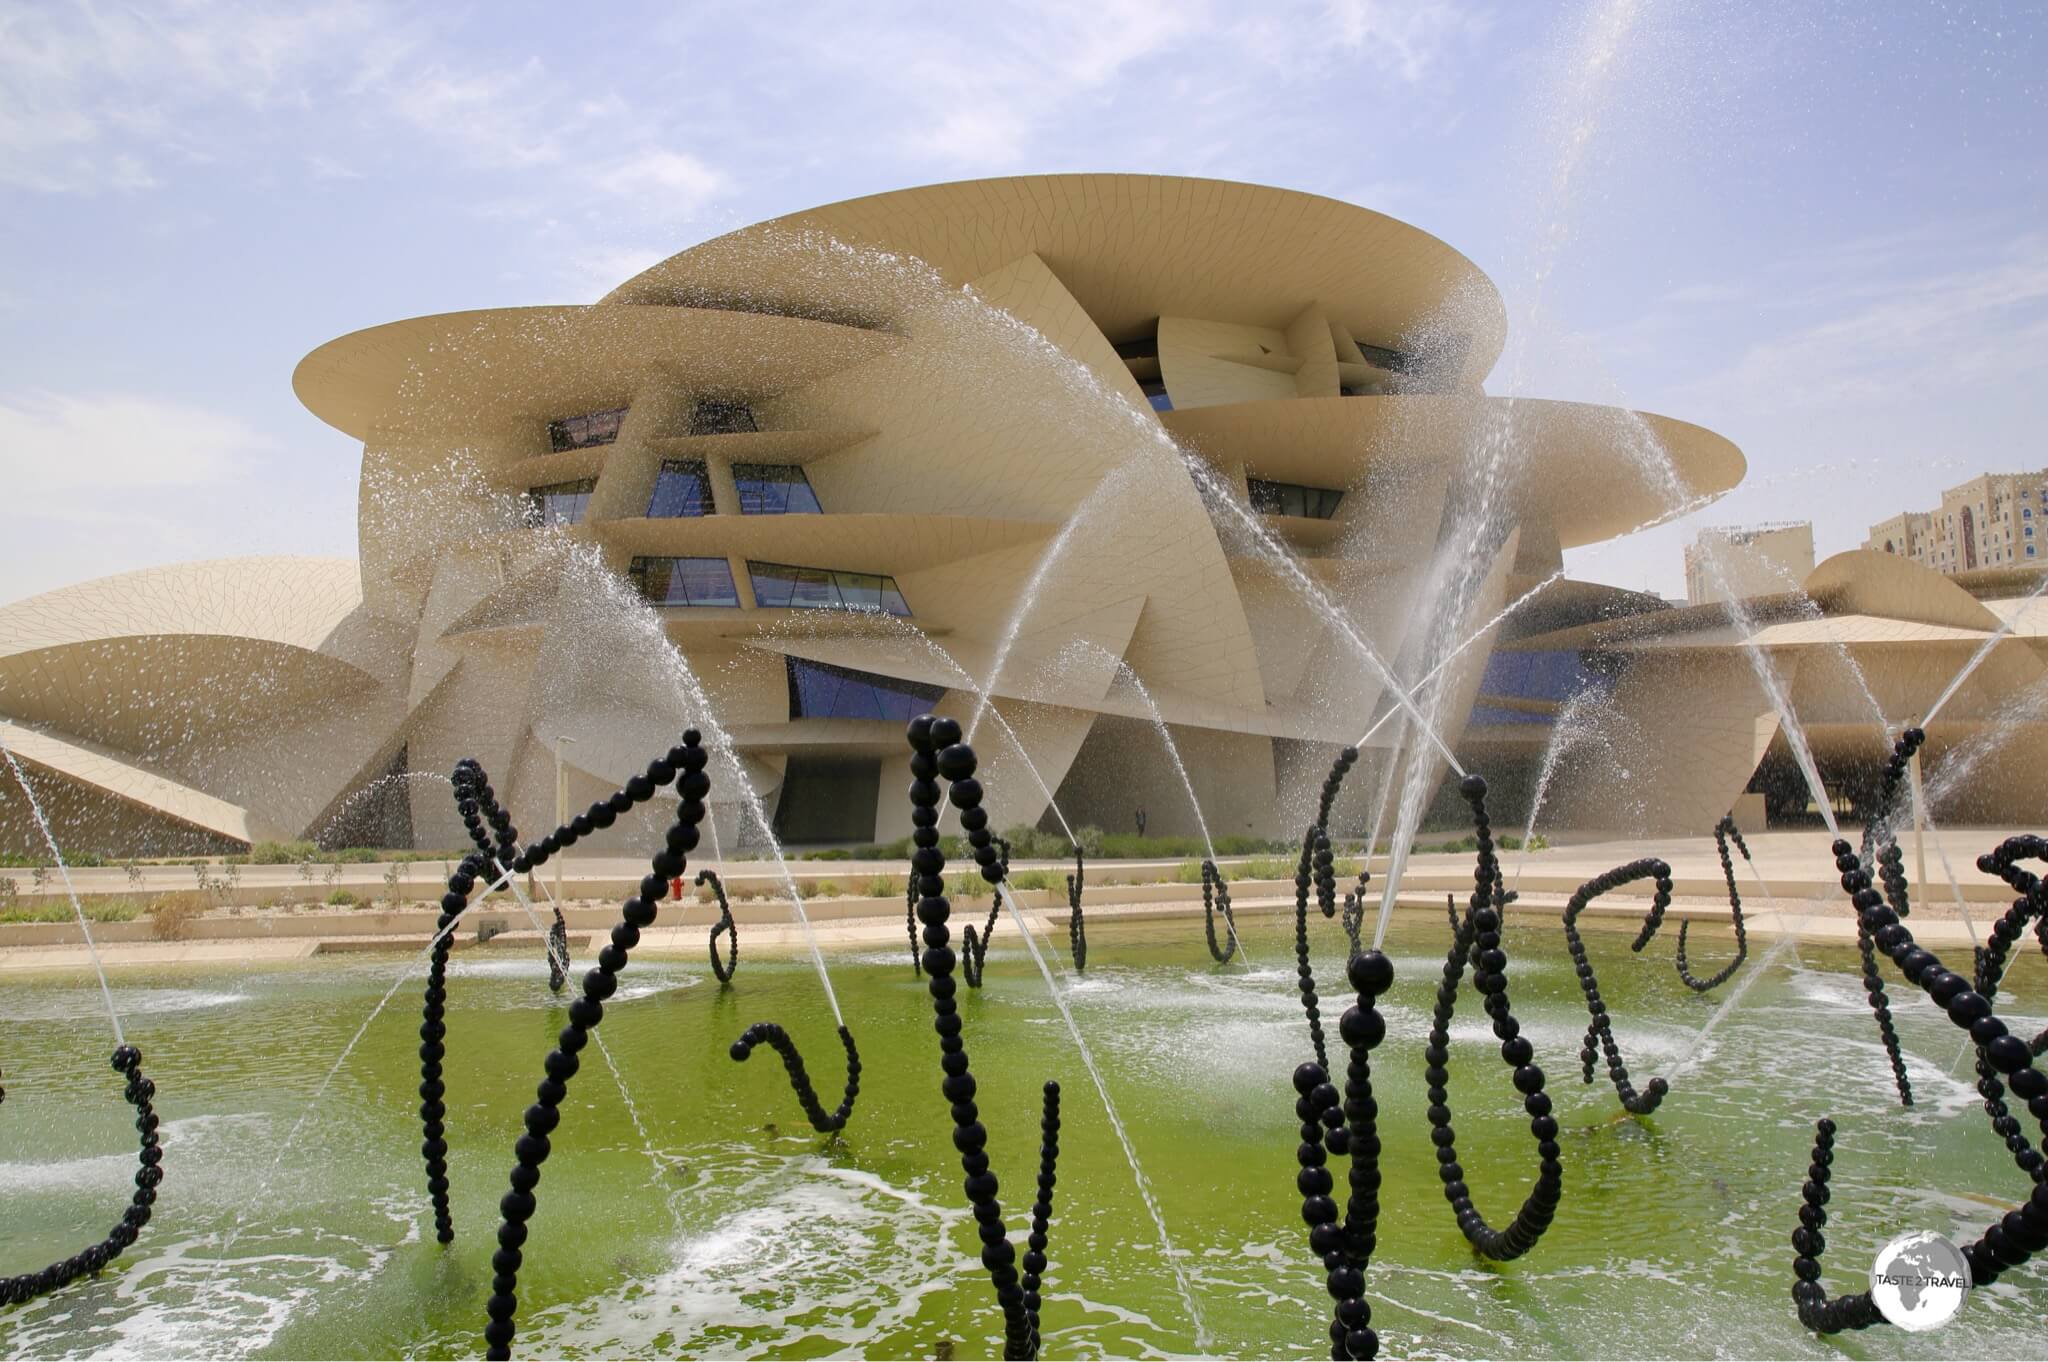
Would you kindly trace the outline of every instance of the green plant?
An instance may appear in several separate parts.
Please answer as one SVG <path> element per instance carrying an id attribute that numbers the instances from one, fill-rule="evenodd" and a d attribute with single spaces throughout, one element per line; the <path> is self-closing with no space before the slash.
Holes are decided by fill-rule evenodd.
<path id="1" fill-rule="evenodd" d="M 401 867 L 399 863 L 394 862 L 386 868 L 382 878 L 386 887 L 386 896 L 391 907 L 397 908 L 401 900 Z"/>
<path id="2" fill-rule="evenodd" d="M 842 892 L 835 881 L 827 879 L 815 883 L 811 890 L 810 897 L 836 897 Z"/>
<path id="3" fill-rule="evenodd" d="M 1007 882 L 1014 890 L 1065 890 L 1064 873 L 1043 869 L 1017 871 L 1008 877 Z"/>
<path id="4" fill-rule="evenodd" d="M 16 881 L 11 877 L 0 876 L 0 906 L 10 906 L 18 896 L 18 886 Z"/>
<path id="5" fill-rule="evenodd" d="M 124 867 L 126 878 L 131 890 L 141 890 L 144 878 L 142 868 L 132 857 L 124 863 Z"/>
<path id="6" fill-rule="evenodd" d="M 358 902 L 358 896 L 348 889 L 335 888 L 326 897 L 326 903 L 333 906 L 352 906 Z"/>
<path id="7" fill-rule="evenodd" d="M 229 858 L 231 862 L 236 861 L 257 865 L 278 865 L 308 862 L 319 850 L 313 842 L 304 840 L 288 841 L 262 841 L 254 843 L 245 857 Z"/>
<path id="8" fill-rule="evenodd" d="M 885 875 L 878 875 L 868 880 L 865 889 L 865 896 L 879 898 L 897 897 L 901 892 L 901 884 L 896 877 Z"/>
<path id="9" fill-rule="evenodd" d="M 801 859 L 819 861 L 841 861 L 853 858 L 853 853 L 845 848 L 834 847 L 814 850 L 803 853 Z"/>
<path id="10" fill-rule="evenodd" d="M 54 923 L 75 921 L 75 914 L 68 900 L 62 903 L 19 906 L 8 904 L 4 897 L 0 900 L 0 924 L 23 923 Z M 81 907 L 90 923 L 132 921 L 144 911 L 141 904 L 129 898 L 81 900 Z"/>

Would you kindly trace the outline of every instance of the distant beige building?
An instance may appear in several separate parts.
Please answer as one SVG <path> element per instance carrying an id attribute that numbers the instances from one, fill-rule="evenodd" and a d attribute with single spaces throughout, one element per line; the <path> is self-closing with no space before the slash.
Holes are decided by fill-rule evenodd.
<path id="1" fill-rule="evenodd" d="M 1863 548 L 1898 555 L 1946 575 L 2048 560 L 2048 525 L 2048 470 L 1984 475 L 1943 492 L 1940 508 L 1930 513 L 1907 512 L 1872 526 Z"/>
<path id="2" fill-rule="evenodd" d="M 1245 184 L 1140 175 L 1050 175 L 942 185 L 860 198 L 738 231 L 659 262 L 593 305 L 503 308 L 394 321 L 327 342 L 299 364 L 293 387 L 312 414 L 362 442 L 359 561 L 261 559 L 180 565 L 86 583 L 0 609 L 0 735 L 27 763 L 69 844 L 97 851 L 169 850 L 290 837 L 460 846 L 464 835 L 439 774 L 476 756 L 525 831 L 552 827 L 558 760 L 577 808 L 609 792 L 703 712 L 695 678 L 762 808 L 756 818 L 723 768 L 714 769 L 713 828 L 726 850 L 771 828 L 796 843 L 890 839 L 909 831 L 903 720 L 925 709 L 972 718 L 975 679 L 991 676 L 995 716 L 976 737 L 997 823 L 1039 820 L 1053 791 L 1072 823 L 1192 833 L 1195 819 L 1152 717 L 1173 734 L 1214 832 L 1273 834 L 1294 826 L 1333 752 L 1391 700 L 1378 678 L 1298 589 L 1304 576 L 1342 603 L 1354 628 L 1416 675 L 1437 562 L 1478 563 L 1473 620 L 1558 572 L 1564 550 L 1620 535 L 1664 510 L 1665 484 L 1631 455 L 1647 427 L 1690 487 L 1715 495 L 1737 485 L 1746 464 L 1727 439 L 1679 420 L 1483 392 L 1506 332 L 1500 296 L 1470 260 L 1423 231 L 1349 203 Z M 1448 735 L 1465 727 L 1489 652 L 1483 640 L 1443 675 Z M 1616 592 L 1560 582 L 1541 618 L 1557 629 L 1604 612 Z M 1499 536 L 1454 538 L 1460 496 L 1497 501 Z M 17 791 L 0 786 L 0 846 L 33 844 Z M 627 638 L 584 570 L 644 603 Z M 1476 449 L 1508 451 L 1507 472 L 1477 490 L 1459 474 Z M 593 846 L 644 846 L 651 828 L 625 819 Z M 667 644 L 679 666 L 658 675 L 628 656 Z"/>
<path id="3" fill-rule="evenodd" d="M 1723 527 L 1703 529 L 1684 554 L 1689 604 L 1698 605 L 1794 590 L 1816 565 L 1811 522 L 1787 522 L 1749 527 Z"/>

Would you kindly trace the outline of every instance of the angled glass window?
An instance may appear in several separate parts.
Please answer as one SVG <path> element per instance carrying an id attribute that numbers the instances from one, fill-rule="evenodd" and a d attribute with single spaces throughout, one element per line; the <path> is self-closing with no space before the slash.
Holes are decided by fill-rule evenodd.
<path id="1" fill-rule="evenodd" d="M 927 711 L 945 694 L 944 688 L 793 657 L 786 657 L 790 719 L 881 719 L 904 723 Z"/>
<path id="2" fill-rule="evenodd" d="M 628 408 L 619 407 L 548 422 L 549 443 L 552 451 L 559 452 L 608 444 L 616 441 Z"/>
<path id="3" fill-rule="evenodd" d="M 1172 402 L 1163 379 L 1147 379 L 1140 382 L 1141 389 L 1155 411 L 1166 412 L 1173 410 Z"/>
<path id="4" fill-rule="evenodd" d="M 1249 501 L 1253 509 L 1264 514 L 1327 519 L 1333 518 L 1344 495 L 1342 489 L 1329 489 L 1250 478 L 1248 482 Z"/>
<path id="5" fill-rule="evenodd" d="M 877 574 L 750 561 L 748 567 L 758 607 L 765 608 L 871 610 L 907 618 L 911 613 L 892 577 Z"/>
<path id="6" fill-rule="evenodd" d="M 694 405 L 689 425 L 690 435 L 702 435 L 755 432 L 759 428 L 749 403 L 737 400 L 706 398 L 697 401 Z"/>
<path id="7" fill-rule="evenodd" d="M 735 463 L 733 469 L 742 514 L 760 514 L 821 513 L 821 507 L 801 466 L 785 464 Z"/>
<path id="8" fill-rule="evenodd" d="M 696 517 L 711 514 L 715 509 L 705 463 L 698 460 L 668 460 L 661 464 L 647 511 L 648 518 Z"/>
<path id="9" fill-rule="evenodd" d="M 586 514 L 589 500 L 595 486 L 595 478 L 534 487 L 527 492 L 526 522 L 531 526 L 569 525 L 581 522 Z"/>
<path id="10" fill-rule="evenodd" d="M 654 605 L 668 607 L 737 607 L 739 603 L 729 561 L 721 557 L 675 557 L 635 556 L 629 566 L 628 577 L 642 598 Z"/>

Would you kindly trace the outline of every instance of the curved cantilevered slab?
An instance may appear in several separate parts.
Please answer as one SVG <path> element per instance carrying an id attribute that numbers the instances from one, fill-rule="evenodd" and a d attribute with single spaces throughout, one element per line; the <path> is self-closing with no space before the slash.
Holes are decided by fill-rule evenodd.
<path id="1" fill-rule="evenodd" d="M 772 393 L 796 387 L 885 353 L 896 339 L 883 331 L 808 319 L 733 311 L 596 305 L 499 308 L 422 316 L 353 332 L 326 343 L 305 356 L 293 374 L 294 392 L 316 416 L 353 437 L 366 438 L 378 423 L 402 418 L 411 430 L 497 429 L 522 418 L 535 422 L 631 402 L 636 386 L 657 375 L 696 389 Z"/>
<path id="2" fill-rule="evenodd" d="M 1661 449 L 1692 497 L 1715 496 L 1732 489 L 1746 473 L 1746 461 L 1736 445 L 1710 430 L 1674 418 L 1584 403 L 1460 394 L 1285 398 L 1199 407 L 1165 413 L 1161 419 L 1176 439 L 1222 470 L 1246 467 L 1255 477 L 1332 488 L 1361 488 L 1369 472 L 1399 463 L 1453 462 L 1496 440 L 1508 441 L 1510 466 L 1521 471 L 1515 493 L 1521 520 L 1554 525 L 1561 549 L 1611 539 L 1675 508 L 1672 489 L 1640 463 Z"/>

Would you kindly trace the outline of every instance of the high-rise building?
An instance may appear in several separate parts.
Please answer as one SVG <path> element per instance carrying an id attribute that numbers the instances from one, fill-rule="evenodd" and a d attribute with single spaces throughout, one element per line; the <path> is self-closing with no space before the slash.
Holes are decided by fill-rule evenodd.
<path id="1" fill-rule="evenodd" d="M 1750 527 L 1718 527 L 1703 529 L 1684 553 L 1689 604 L 1697 605 L 1794 591 L 1816 564 L 1811 522 L 1782 522 Z"/>
<path id="2" fill-rule="evenodd" d="M 1943 492 L 1940 508 L 1932 512 L 1906 512 L 1872 526 L 1864 548 L 1894 554 L 1946 574 L 2013 565 L 2048 559 L 2048 550 L 2041 547 L 2048 532 L 2039 528 L 2044 514 L 2048 514 L 2048 469 L 2013 473 L 1988 473 Z"/>

